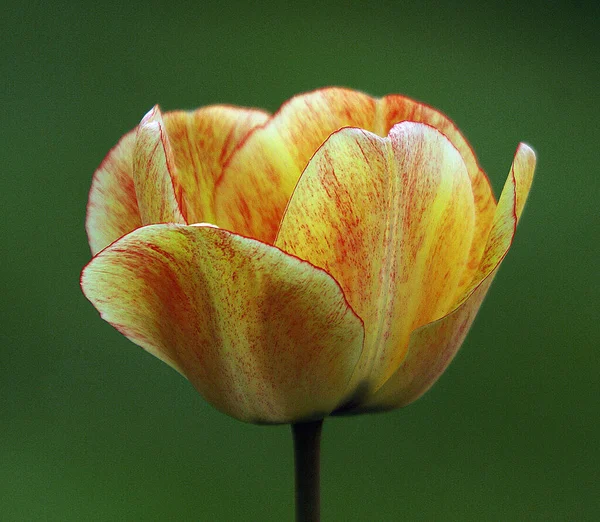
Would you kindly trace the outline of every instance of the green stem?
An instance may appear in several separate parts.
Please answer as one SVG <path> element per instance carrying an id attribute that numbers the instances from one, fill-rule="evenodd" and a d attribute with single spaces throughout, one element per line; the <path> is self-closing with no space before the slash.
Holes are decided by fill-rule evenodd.
<path id="1" fill-rule="evenodd" d="M 296 518 L 296 522 L 320 522 L 320 442 L 323 419 L 311 422 L 292 424 L 292 429 L 294 442 Z"/>

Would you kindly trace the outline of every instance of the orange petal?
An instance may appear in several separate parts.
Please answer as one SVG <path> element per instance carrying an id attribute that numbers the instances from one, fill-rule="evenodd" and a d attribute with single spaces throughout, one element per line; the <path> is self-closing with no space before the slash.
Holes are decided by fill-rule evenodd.
<path id="1" fill-rule="evenodd" d="M 350 304 L 365 323 L 365 347 L 355 379 L 364 389 L 376 389 L 388 379 L 404 358 L 410 334 L 414 328 L 441 317 L 456 300 L 458 286 L 468 255 L 473 233 L 474 208 L 470 181 L 462 157 L 446 137 L 430 126 L 418 123 L 404 122 L 393 127 L 387 139 L 359 129 L 344 129 L 332 135 L 311 160 L 297 186 L 286 211 L 276 242 L 280 248 L 325 269 L 340 283 Z"/>
<path id="2" fill-rule="evenodd" d="M 86 222 L 86 229 L 91 250 L 94 255 L 120 237 L 140 226 L 141 222 L 135 191 L 132 170 L 136 131 L 132 131 L 122 137 L 118 143 L 107 155 L 94 174 L 88 200 Z"/>
<path id="3" fill-rule="evenodd" d="M 349 307 L 339 286 L 328 274 L 271 246 L 210 226 L 154 225 L 140 228 L 114 243 L 95 257 L 82 273 L 83 292 L 105 319 L 130 339 L 185 375 L 207 400 L 220 410 L 241 420 L 253 422 L 284 423 L 325 416 L 339 404 L 362 350 L 363 328 L 360 320 Z"/>
<path id="4" fill-rule="evenodd" d="M 263 124 L 270 116 L 262 111 L 225 106 L 209 106 L 190 112 L 181 111 L 165 113 L 164 120 L 166 131 L 173 154 L 177 182 L 182 188 L 183 201 L 182 207 L 186 209 L 186 218 L 189 223 L 208 222 L 219 225 L 216 219 L 213 202 L 215 183 L 232 152 L 253 128 Z"/>
<path id="5" fill-rule="evenodd" d="M 252 132 L 233 154 L 226 166 L 216 188 L 217 221 L 224 227 L 269 243 L 273 242 L 289 198 L 304 168 L 315 151 L 332 132 L 344 126 L 352 126 L 369 129 L 373 125 L 375 100 L 364 94 L 340 88 L 328 88 L 298 96 L 285 103 L 265 125 Z"/>
<path id="6" fill-rule="evenodd" d="M 444 371 L 454 357 L 464 340 L 498 268 L 500 263 L 505 256 L 512 242 L 518 220 L 522 212 L 531 184 L 535 167 L 535 154 L 526 144 L 519 144 L 510 173 L 499 201 L 492 228 L 483 259 L 476 276 L 467 293 L 455 310 L 441 319 L 416 330 L 412 333 L 407 357 L 401 366 L 379 391 L 357 408 L 355 412 L 391 409 L 404 406 L 414 401 L 429 389 Z"/>
<path id="7" fill-rule="evenodd" d="M 406 120 L 425 123 L 434 127 L 447 137 L 460 152 L 465 162 L 472 185 L 475 205 L 475 224 L 473 240 L 469 257 L 468 268 L 464 273 L 460 286 L 464 289 L 472 279 L 479 265 L 494 216 L 496 204 L 488 178 L 479 165 L 471 147 L 454 123 L 446 116 L 430 106 L 399 95 L 388 95 L 379 100 L 378 113 L 377 132 L 384 136 L 395 123 Z"/>
<path id="8" fill-rule="evenodd" d="M 133 176 L 135 188 L 142 224 L 162 223 L 167 222 L 185 223 L 185 209 L 183 203 L 182 188 L 174 174 L 175 167 L 171 147 L 168 140 L 159 107 L 155 107 L 145 115 L 137 129 L 133 163 Z"/>

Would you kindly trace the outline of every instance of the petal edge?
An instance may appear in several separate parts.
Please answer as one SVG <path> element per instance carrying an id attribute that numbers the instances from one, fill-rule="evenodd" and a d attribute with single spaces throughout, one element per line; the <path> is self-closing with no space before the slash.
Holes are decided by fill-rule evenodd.
<path id="1" fill-rule="evenodd" d="M 123 136 L 115 146 L 110 150 L 94 173 L 88 198 L 85 227 L 91 251 L 94 255 L 120 237 L 141 226 L 141 222 L 134 184 L 132 171 L 135 142 L 136 130 L 134 129 Z"/>

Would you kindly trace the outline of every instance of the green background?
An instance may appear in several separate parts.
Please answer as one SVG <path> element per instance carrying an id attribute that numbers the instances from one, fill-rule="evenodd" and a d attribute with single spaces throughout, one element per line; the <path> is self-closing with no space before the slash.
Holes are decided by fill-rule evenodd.
<path id="1" fill-rule="evenodd" d="M 385 414 L 329 419 L 325 424 L 323 447 L 323 520 L 328 521 L 593 520 L 600 516 L 598 473 L 600 468 L 599 259 L 598 184 L 600 55 L 598 33 L 599 8 L 579 2 L 466 3 L 326 2 L 232 4 L 195 2 L 30 2 L 4 8 L 0 18 L 2 255 L 0 353 L 0 521 L 107 521 L 122 520 L 283 521 L 292 519 L 292 458 L 289 428 L 245 425 L 214 411 L 179 375 L 126 340 L 103 321 L 79 291 L 79 272 L 90 256 L 84 229 L 84 212 L 92 173 L 112 145 L 156 102 L 167 110 L 221 102 L 274 109 L 293 94 L 326 85 L 343 85 L 375 94 L 403 93 L 433 105 L 453 118 L 471 142 L 498 195 L 519 140 L 535 147 L 539 160 L 533 189 L 514 244 L 459 355 L 434 388 L 411 407 Z"/>

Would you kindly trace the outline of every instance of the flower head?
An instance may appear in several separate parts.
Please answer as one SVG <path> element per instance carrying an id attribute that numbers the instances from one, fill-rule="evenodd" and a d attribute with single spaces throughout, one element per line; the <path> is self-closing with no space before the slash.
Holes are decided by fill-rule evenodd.
<path id="1" fill-rule="evenodd" d="M 532 181 L 536 155 L 527 145 L 519 144 L 501 197 L 496 203 L 487 178 L 464 137 L 447 117 L 430 107 L 396 94 L 377 99 L 355 91 L 331 87 L 291 98 L 272 117 L 261 111 L 216 105 L 189 112 L 161 113 L 156 107 L 111 150 L 95 174 L 89 198 L 86 226 L 93 257 L 82 273 L 82 290 L 107 321 L 136 343 L 183 374 L 210 403 L 231 416 L 250 422 L 296 422 L 338 413 L 384 410 L 407 405 L 423 394 L 443 372 L 460 347 L 499 266 L 509 248 Z"/>

